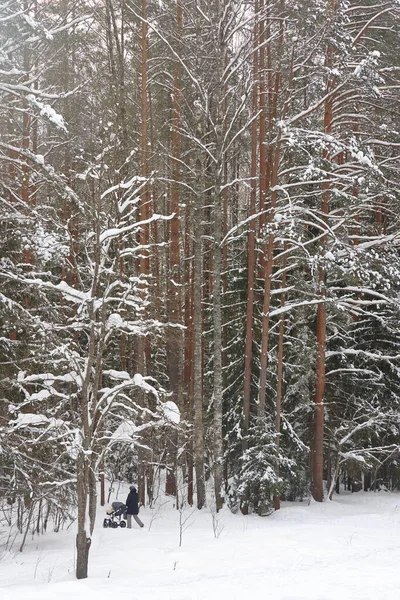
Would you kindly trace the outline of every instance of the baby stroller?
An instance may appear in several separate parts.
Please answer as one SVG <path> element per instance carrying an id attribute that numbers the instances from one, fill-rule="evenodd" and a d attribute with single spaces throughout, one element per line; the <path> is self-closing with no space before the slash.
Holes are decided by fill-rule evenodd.
<path id="1" fill-rule="evenodd" d="M 126 522 L 124 519 L 126 511 L 126 505 L 121 502 L 113 502 L 110 509 L 109 507 L 106 512 L 108 516 L 104 518 L 103 525 L 104 528 L 118 528 L 119 525 L 122 529 L 126 527 Z"/>

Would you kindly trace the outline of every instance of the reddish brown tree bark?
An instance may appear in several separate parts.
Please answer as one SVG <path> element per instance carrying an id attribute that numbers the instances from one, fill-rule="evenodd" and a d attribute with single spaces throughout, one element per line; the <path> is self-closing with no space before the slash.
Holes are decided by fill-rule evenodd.
<path id="1" fill-rule="evenodd" d="M 324 300 L 326 293 L 326 274 L 324 266 L 320 264 L 318 268 L 318 291 L 322 301 L 317 307 L 316 360 L 316 385 L 314 401 L 315 408 L 314 417 L 314 432 L 312 448 L 312 491 L 314 499 L 319 502 L 323 502 L 323 467 L 324 457 L 323 453 L 324 435 L 324 411 L 325 379 L 326 339 L 326 306 Z M 324 132 L 329 136 L 332 132 L 332 122 L 334 97 L 332 93 L 325 102 L 324 117 Z M 324 183 L 321 205 L 321 211 L 324 215 L 328 215 L 329 211 L 330 187 L 329 183 Z M 327 48 L 326 65 L 329 71 L 332 66 L 334 49 L 330 43 Z M 327 94 L 335 88 L 335 78 L 330 72 L 327 82 Z M 332 17 L 336 9 L 336 0 L 330 0 L 329 7 Z M 320 239 L 320 250 L 321 256 L 326 243 L 326 235 Z M 329 151 L 323 150 L 323 160 L 329 161 Z"/>
<path id="2" fill-rule="evenodd" d="M 277 197 L 277 189 L 282 140 L 282 134 L 281 129 L 278 129 L 274 146 L 271 165 L 271 192 L 269 210 L 269 230 L 266 255 L 264 262 L 264 292 L 260 362 L 260 372 L 258 406 L 258 415 L 263 417 L 265 410 L 267 372 L 269 340 L 270 319 L 269 315 L 271 303 L 273 260 L 275 238 L 273 227 Z M 277 99 L 280 88 L 281 75 L 280 72 L 280 60 L 278 60 L 278 68 L 276 73 L 274 91 L 270 90 L 270 98 L 275 94 L 275 111 L 277 111 Z M 277 56 L 279 57 L 283 50 L 284 34 L 283 17 L 282 15 L 280 26 L 280 33 L 278 41 Z M 285 118 L 288 102 L 283 105 L 281 119 Z M 290 79 L 292 78 L 293 68 L 292 64 L 290 75 Z M 281 5 L 281 9 L 283 12 L 284 5 L 282 0 Z"/>
<path id="3" fill-rule="evenodd" d="M 260 113 L 259 122 L 259 162 L 260 174 L 259 197 L 259 208 L 260 212 L 265 211 L 266 205 L 267 182 L 266 139 L 266 85 L 265 80 L 266 76 L 265 71 L 265 27 L 264 0 L 259 0 L 259 9 L 260 13 L 259 28 L 259 56 L 258 60 L 259 86 L 259 109 Z M 260 217 L 260 236 L 266 221 L 266 217 L 264 213 Z"/>
<path id="4" fill-rule="evenodd" d="M 147 4 L 146 0 L 142 0 L 141 46 L 141 176 L 147 178 L 149 174 L 148 159 L 148 114 L 147 81 L 148 41 Z M 143 280 L 142 287 L 147 287 L 150 270 L 150 261 L 148 248 L 150 240 L 149 224 L 146 224 L 141 227 L 139 235 L 139 241 L 140 245 L 145 247 L 141 252 L 139 263 L 139 273 Z M 140 505 L 145 505 L 146 489 L 146 453 L 142 448 L 138 453 L 138 492 Z M 137 370 L 141 375 L 146 375 L 146 358 L 148 341 L 140 335 L 137 341 Z M 150 218 L 150 199 L 149 186 L 146 185 L 141 197 L 140 208 L 140 220 L 144 221 Z M 141 393 L 141 401 L 144 405 L 145 399 Z"/>
<path id="5" fill-rule="evenodd" d="M 243 418 L 244 437 L 248 433 L 250 421 L 251 368 L 252 360 L 253 324 L 253 317 L 254 295 L 256 261 L 255 252 L 255 242 L 256 224 L 254 219 L 249 222 L 248 255 L 248 276 L 247 295 L 246 318 L 246 331 L 245 354 L 244 377 Z M 257 82 L 258 70 L 258 24 L 257 20 L 258 6 L 257 0 L 255 2 L 255 15 L 253 51 L 253 80 L 252 103 L 253 120 L 251 131 L 251 183 L 249 216 L 255 215 L 256 209 L 256 205 L 257 183 L 256 179 L 257 171 L 257 135 L 258 131 L 257 122 L 255 116 L 258 110 L 258 86 Z"/>
<path id="6" fill-rule="evenodd" d="M 167 366 L 169 381 L 169 386 L 180 409 L 183 410 L 181 397 L 183 337 L 181 328 L 182 322 L 182 313 L 181 304 L 182 298 L 181 289 L 180 238 L 181 234 L 180 219 L 180 170 L 181 141 L 180 128 L 181 66 L 180 62 L 176 61 L 174 72 L 171 142 L 172 166 L 172 178 L 170 200 L 171 213 L 174 215 L 170 223 L 169 268 L 167 303 L 167 317 L 170 324 L 166 332 L 166 344 Z M 178 0 L 176 4 L 176 34 L 179 41 L 181 37 L 183 22 L 182 0 Z"/>

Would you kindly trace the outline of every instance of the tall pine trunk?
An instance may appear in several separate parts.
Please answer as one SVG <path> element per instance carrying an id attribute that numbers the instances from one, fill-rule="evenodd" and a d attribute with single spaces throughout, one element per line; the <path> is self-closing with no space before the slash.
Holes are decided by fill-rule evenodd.
<path id="1" fill-rule="evenodd" d="M 169 324 L 166 331 L 166 352 L 169 387 L 180 409 L 183 410 L 181 395 L 183 356 L 182 311 L 181 304 L 182 300 L 181 285 L 180 242 L 181 233 L 180 220 L 180 164 L 181 146 L 180 123 L 181 117 L 180 113 L 181 91 L 181 64 L 177 60 L 174 71 L 171 141 L 172 169 L 171 197 L 171 214 L 174 215 L 170 223 L 169 269 L 167 302 L 167 316 Z M 183 22 L 182 2 L 178 0 L 176 7 L 176 34 L 179 41 L 181 37 Z"/>
<path id="2" fill-rule="evenodd" d="M 148 121 L 147 76 L 148 42 L 147 5 L 146 0 L 142 0 L 141 49 L 141 176 L 147 179 L 149 170 L 148 163 Z M 143 288 L 147 288 L 150 269 L 149 251 L 148 247 L 150 241 L 149 224 L 141 226 L 139 243 L 145 247 L 139 260 L 139 272 L 142 279 L 142 284 Z M 146 451 L 140 448 L 138 454 L 138 487 L 139 503 L 145 506 L 146 488 Z M 142 376 L 146 375 L 146 358 L 148 358 L 148 341 L 143 336 L 139 336 L 137 342 L 137 370 Z M 146 185 L 141 197 L 140 208 L 140 220 L 147 220 L 150 216 L 150 195 L 148 185 Z M 144 394 L 141 392 L 141 404 L 145 404 Z"/>
<path id="3" fill-rule="evenodd" d="M 260 362 L 260 372 L 258 406 L 258 414 L 261 418 L 265 412 L 268 357 L 270 326 L 270 317 L 272 282 L 275 237 L 272 229 L 275 215 L 277 196 L 276 188 L 278 181 L 282 139 L 282 130 L 278 128 L 274 147 L 271 147 L 269 154 L 269 167 L 261 178 L 265 176 L 265 186 L 270 185 L 271 189 L 268 221 L 269 229 L 266 254 L 264 258 L 264 269 L 263 273 L 264 281 L 264 294 L 262 324 L 262 332 Z M 277 68 L 274 82 L 269 68 L 268 89 L 270 124 L 277 118 L 278 101 L 281 85 L 281 59 L 284 48 L 284 23 L 283 18 L 284 2 L 281 0 L 280 7 L 282 13 L 281 17 L 277 50 Z M 284 103 L 281 113 L 281 121 L 285 119 L 288 103 Z M 268 40 L 268 51 L 270 56 L 271 48 Z M 290 81 L 292 76 L 292 68 L 289 79 Z"/>
<path id="4" fill-rule="evenodd" d="M 316 384 L 314 402 L 314 426 L 312 450 L 312 491 L 314 499 L 321 503 L 324 497 L 323 488 L 323 472 L 324 456 L 323 452 L 324 438 L 324 411 L 326 343 L 326 305 L 324 301 L 326 294 L 326 274 L 324 266 L 320 264 L 318 268 L 318 292 L 321 300 L 317 310 L 316 357 Z M 332 131 L 333 103 L 332 93 L 325 102 L 324 117 L 324 131 L 327 135 L 331 135 Z M 326 54 L 326 66 L 329 72 L 327 84 L 327 92 L 331 92 L 335 86 L 335 78 L 330 72 L 332 67 L 334 48 L 330 42 Z M 326 216 L 329 212 L 330 184 L 324 182 L 321 205 L 321 213 Z M 336 0 L 329 0 L 329 12 L 332 19 L 336 9 Z M 326 234 L 320 239 L 320 255 L 321 259 L 326 243 Z M 327 161 L 330 159 L 328 150 L 323 150 L 323 159 Z"/>
<path id="5" fill-rule="evenodd" d="M 250 421 L 251 368 L 252 360 L 253 324 L 254 296 L 255 274 L 256 263 L 255 256 L 255 220 L 253 219 L 249 225 L 248 254 L 248 278 L 247 293 L 246 316 L 246 332 L 244 378 L 243 417 L 243 423 L 244 437 L 248 432 Z M 255 117 L 258 107 L 258 86 L 257 82 L 258 68 L 258 53 L 257 49 L 258 39 L 258 24 L 257 20 L 258 4 L 257 0 L 255 1 L 255 17 L 253 51 L 253 80 L 252 103 L 253 120 L 251 131 L 251 178 L 250 207 L 249 216 L 255 215 L 256 209 L 256 202 L 257 184 L 256 180 L 257 168 L 257 121 Z M 245 440 L 243 446 L 246 447 Z"/>

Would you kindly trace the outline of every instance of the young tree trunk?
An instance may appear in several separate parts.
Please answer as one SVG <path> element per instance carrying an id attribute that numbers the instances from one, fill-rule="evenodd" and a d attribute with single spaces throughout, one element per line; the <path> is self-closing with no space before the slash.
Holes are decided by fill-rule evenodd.
<path id="1" fill-rule="evenodd" d="M 184 270 L 185 274 L 185 304 L 184 311 L 185 327 L 184 336 L 185 340 L 184 345 L 184 381 L 183 390 L 185 398 L 185 419 L 192 424 L 194 419 L 193 400 L 193 366 L 194 356 L 193 352 L 194 324 L 194 292 L 193 259 L 191 257 L 192 250 L 191 237 L 191 211 L 190 202 L 186 202 L 185 223 L 185 237 L 184 246 L 185 266 Z M 191 438 L 187 445 L 186 460 L 188 472 L 188 495 L 187 500 L 189 505 L 193 506 L 194 476 L 194 446 L 193 441 Z M 201 271 L 201 256 L 200 258 L 200 273 Z"/>
<path id="2" fill-rule="evenodd" d="M 214 244 L 213 279 L 213 367 L 214 371 L 213 378 L 213 440 L 214 462 L 214 480 L 216 504 L 217 510 L 221 509 L 224 501 L 223 484 L 223 433 L 222 429 L 223 423 L 223 388 L 222 365 L 222 325 L 221 292 L 222 252 L 221 250 L 222 230 L 222 213 L 223 207 L 220 181 L 222 165 L 217 163 L 216 170 L 216 183 L 214 189 Z"/>
<path id="3" fill-rule="evenodd" d="M 32 519 L 35 505 L 35 501 L 31 501 L 31 506 L 30 506 L 28 515 L 24 534 L 19 550 L 21 552 L 23 552 L 24 544 L 25 546 L 26 539 Z"/>
<path id="4" fill-rule="evenodd" d="M 141 173 L 142 177 L 148 177 L 148 116 L 147 93 L 147 76 L 148 42 L 147 5 L 146 0 L 142 0 L 141 48 Z M 139 243 L 145 247 L 139 260 L 139 271 L 140 275 L 143 279 L 142 286 L 147 287 L 150 265 L 148 245 L 150 241 L 149 226 L 147 223 L 141 228 Z M 146 498 L 146 452 L 141 448 L 138 453 L 138 488 L 139 502 L 141 506 L 145 506 Z M 147 366 L 146 362 L 148 342 L 143 336 L 139 336 L 137 342 L 137 370 L 141 375 L 145 375 Z M 141 196 L 140 209 L 140 220 L 147 220 L 150 216 L 150 197 L 148 185 L 147 184 Z M 145 398 L 143 393 L 141 393 L 141 403 L 145 405 Z"/>
<path id="5" fill-rule="evenodd" d="M 96 481 L 94 471 L 86 455 L 81 452 L 77 462 L 77 486 L 78 508 L 78 532 L 76 538 L 76 579 L 84 579 L 88 576 L 89 558 L 89 552 L 92 541 L 92 537 L 96 514 Z"/>
<path id="6" fill-rule="evenodd" d="M 336 493 L 340 493 L 338 491 L 339 476 L 340 470 L 340 457 L 339 452 L 337 452 L 335 460 L 333 476 L 331 473 L 331 479 L 330 484 L 328 487 L 328 496 L 329 500 L 332 500 L 333 493 L 336 487 Z"/>
<path id="7" fill-rule="evenodd" d="M 312 463 L 313 486 L 312 487 L 314 499 L 319 502 L 323 502 L 323 452 L 324 430 L 324 407 L 323 403 L 325 388 L 325 363 L 326 341 L 326 309 L 325 304 L 321 302 L 318 306 L 317 313 L 317 350 L 316 373 L 316 387 L 314 403 L 315 403 L 313 452 Z M 325 294 L 324 281 L 325 281 L 323 268 L 319 266 L 319 292 L 322 299 Z"/>
<path id="8" fill-rule="evenodd" d="M 198 509 L 202 508 L 206 502 L 205 489 L 204 456 L 203 406 L 202 363 L 202 264 L 202 201 L 200 195 L 197 199 L 195 215 L 193 252 L 194 256 L 194 308 L 193 312 L 194 328 L 194 344 L 193 392 L 194 410 L 194 443 L 197 502 Z"/>
<path id="9" fill-rule="evenodd" d="M 281 315 L 279 324 L 278 345 L 277 381 L 276 398 L 276 421 L 275 419 L 277 437 L 276 440 L 276 454 L 279 455 L 280 445 L 281 417 L 282 408 L 283 390 L 284 357 L 284 342 L 285 320 L 284 316 Z M 282 275 L 281 284 L 282 290 L 284 290 L 286 286 L 287 254 L 284 254 L 282 265 L 283 272 Z M 275 495 L 274 500 L 275 511 L 280 509 L 280 499 L 279 495 Z M 286 300 L 286 295 L 285 291 L 281 291 L 281 295 L 280 304 L 281 308 L 285 306 Z M 279 463 L 276 468 L 277 475 L 279 475 Z M 284 251 L 288 248 L 285 243 Z"/>
<path id="10" fill-rule="evenodd" d="M 76 566 L 76 575 L 77 579 L 83 579 L 88 577 L 88 568 L 89 552 L 91 544 L 91 538 L 89 533 L 88 510 L 88 494 L 89 482 L 87 458 L 81 450 L 77 460 L 77 486 L 78 530 L 76 540 L 77 553 Z"/>
<path id="11" fill-rule="evenodd" d="M 76 541 L 77 552 L 76 571 L 76 575 L 77 579 L 82 579 L 87 577 L 88 573 L 88 561 L 91 542 L 90 524 L 89 519 L 95 509 L 95 504 L 90 503 L 90 480 L 88 452 L 90 448 L 90 430 L 89 397 L 91 392 L 92 380 L 92 371 L 96 369 L 96 335 L 93 316 L 93 304 L 88 306 L 90 315 L 93 320 L 90 331 L 87 365 L 85 377 L 83 383 L 79 406 L 81 417 L 81 448 L 78 455 L 76 471 L 77 481 L 77 489 L 78 529 Z M 93 282 L 93 289 L 97 288 L 97 276 L 95 276 Z M 96 268 L 98 265 L 99 256 L 96 256 Z M 99 235 L 98 229 L 96 234 Z"/>

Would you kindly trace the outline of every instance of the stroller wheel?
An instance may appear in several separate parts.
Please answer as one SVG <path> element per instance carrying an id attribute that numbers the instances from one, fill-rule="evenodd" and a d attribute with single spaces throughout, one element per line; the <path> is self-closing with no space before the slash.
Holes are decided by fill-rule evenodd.
<path id="1" fill-rule="evenodd" d="M 111 527 L 114 528 L 118 528 L 118 523 L 116 521 L 112 521 L 114 522 L 111 522 Z"/>
<path id="2" fill-rule="evenodd" d="M 120 526 L 121 528 L 125 528 L 126 526 L 126 521 L 122 520 L 121 519 Z"/>
<path id="3" fill-rule="evenodd" d="M 103 528 L 108 528 L 109 524 L 109 520 L 105 518 L 103 521 Z"/>

